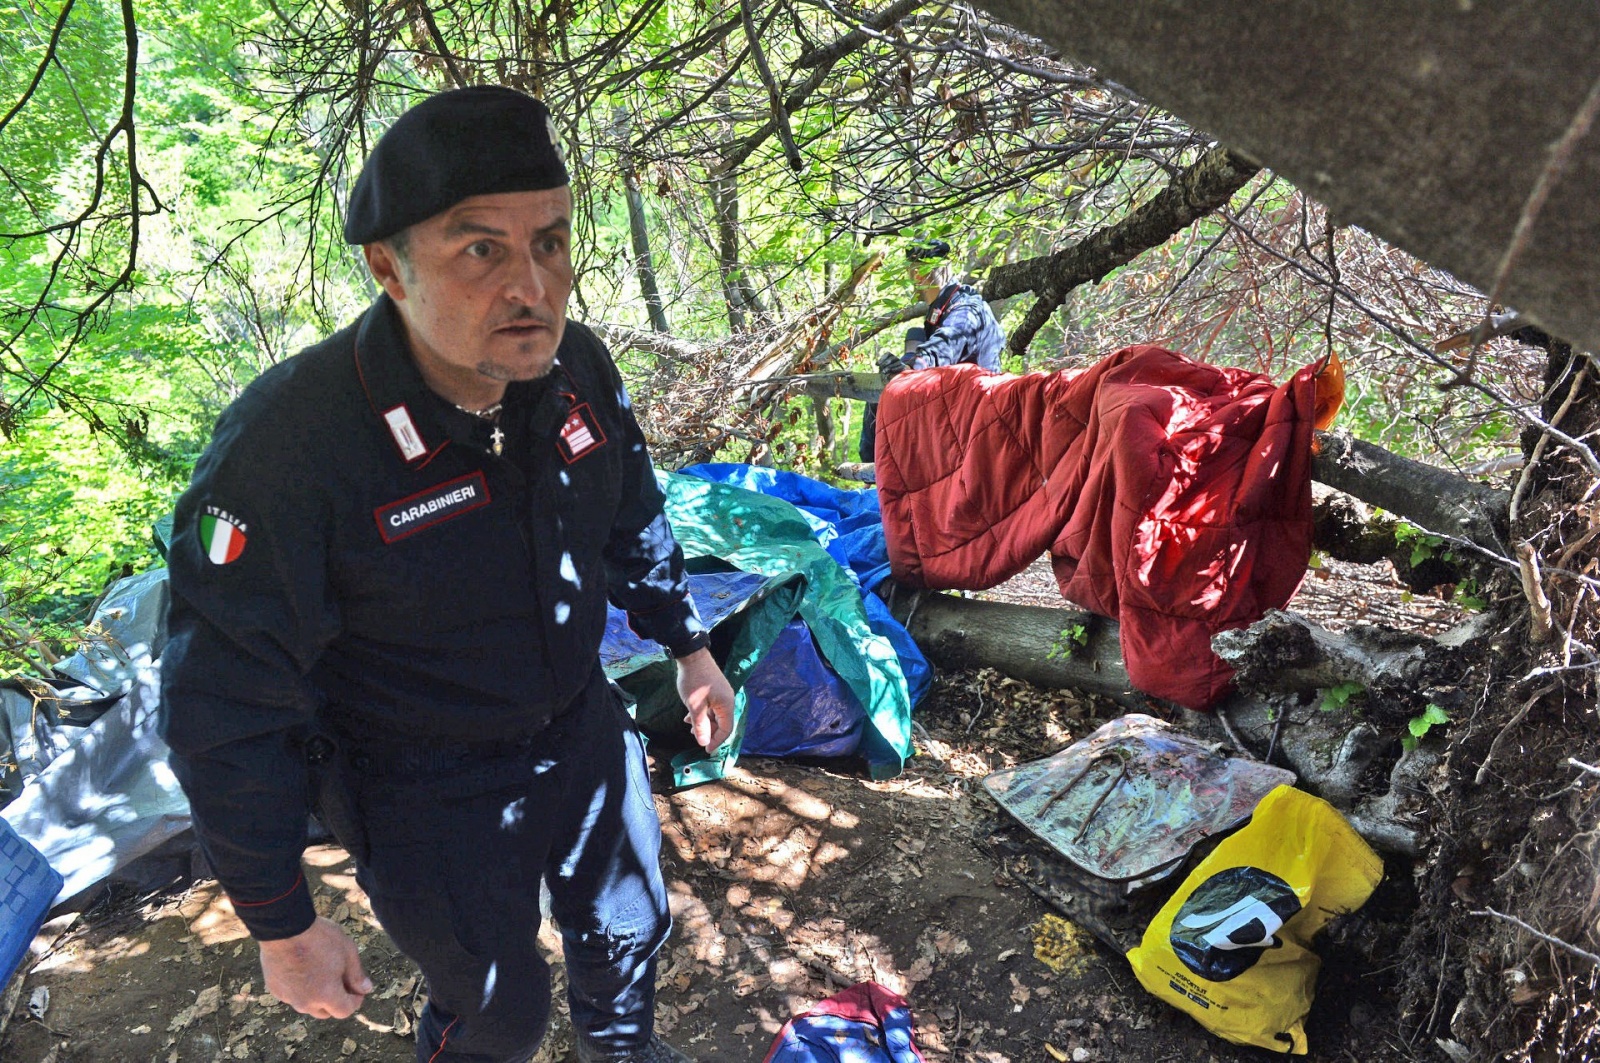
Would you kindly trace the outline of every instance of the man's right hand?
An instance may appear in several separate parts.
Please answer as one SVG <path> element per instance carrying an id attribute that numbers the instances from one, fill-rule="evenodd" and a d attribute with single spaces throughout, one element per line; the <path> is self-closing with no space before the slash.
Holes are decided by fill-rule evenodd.
<path id="1" fill-rule="evenodd" d="M 365 973 L 355 943 L 338 925 L 320 916 L 307 930 L 291 938 L 260 942 L 261 965 L 267 992 L 299 1012 L 315 1018 L 347 1018 L 360 1008 L 366 994 L 372 992 L 373 984 Z"/>
<path id="2" fill-rule="evenodd" d="M 881 355 L 878 362 L 879 373 L 888 379 L 904 371 L 908 368 L 905 361 L 899 356 L 889 353 Z"/>

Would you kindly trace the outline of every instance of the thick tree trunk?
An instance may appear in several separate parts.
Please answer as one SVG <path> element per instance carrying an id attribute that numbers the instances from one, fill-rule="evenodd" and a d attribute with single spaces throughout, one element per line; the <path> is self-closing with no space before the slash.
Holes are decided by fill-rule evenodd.
<path id="1" fill-rule="evenodd" d="M 1505 517 L 1509 495 L 1441 469 L 1408 459 L 1342 433 L 1318 433 L 1318 451 L 1313 462 L 1313 477 L 1316 481 L 1348 493 L 1372 505 L 1398 515 L 1434 533 L 1469 542 L 1500 558 L 1510 555 L 1504 543 Z"/>
<path id="2" fill-rule="evenodd" d="M 990 667 L 1040 686 L 1074 688 L 1108 697 L 1132 709 L 1143 705 L 1146 699 L 1131 688 L 1121 655 L 1118 624 L 1085 611 L 1028 606 L 961 598 L 955 595 L 896 587 L 890 602 L 891 610 L 933 662 L 944 668 Z"/>

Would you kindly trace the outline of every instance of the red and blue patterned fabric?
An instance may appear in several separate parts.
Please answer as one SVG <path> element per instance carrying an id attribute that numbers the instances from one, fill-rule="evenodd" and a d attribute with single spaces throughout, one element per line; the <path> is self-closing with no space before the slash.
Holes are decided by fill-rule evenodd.
<path id="1" fill-rule="evenodd" d="M 872 981 L 848 988 L 821 1002 L 808 1013 L 790 1020 L 778 1034 L 762 1063 L 924 1063 L 913 1039 L 913 1023 L 909 1005 L 903 997 Z"/>

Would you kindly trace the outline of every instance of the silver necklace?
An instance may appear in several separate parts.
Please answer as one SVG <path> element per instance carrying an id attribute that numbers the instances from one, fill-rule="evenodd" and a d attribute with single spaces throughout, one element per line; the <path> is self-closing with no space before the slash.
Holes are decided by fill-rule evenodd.
<path id="1" fill-rule="evenodd" d="M 491 423 L 491 452 L 497 457 L 502 455 L 505 436 L 498 423 L 498 419 L 503 407 L 503 401 L 480 409 L 472 409 L 453 403 L 456 409 L 470 416 Z"/>

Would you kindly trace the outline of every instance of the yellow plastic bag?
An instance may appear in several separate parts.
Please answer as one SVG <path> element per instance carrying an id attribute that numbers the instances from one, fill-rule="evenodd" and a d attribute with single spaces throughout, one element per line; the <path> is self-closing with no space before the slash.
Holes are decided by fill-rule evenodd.
<path id="1" fill-rule="evenodd" d="M 1309 1050 L 1302 1023 L 1309 1009 L 1320 961 L 1308 943 L 1332 918 L 1361 908 L 1382 877 L 1382 861 L 1329 803 L 1290 787 L 1280 786 L 1261 799 L 1249 824 L 1222 842 L 1191 874 L 1146 929 L 1141 945 L 1127 955 L 1137 977 L 1147 990 L 1191 1015 L 1215 1034 L 1234 1042 L 1300 1055 Z"/>

